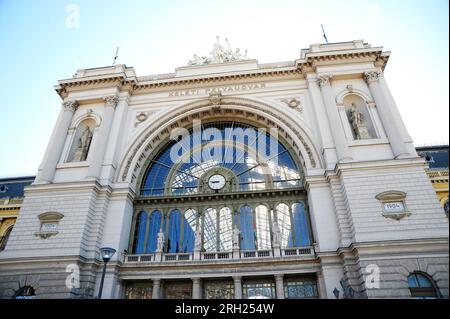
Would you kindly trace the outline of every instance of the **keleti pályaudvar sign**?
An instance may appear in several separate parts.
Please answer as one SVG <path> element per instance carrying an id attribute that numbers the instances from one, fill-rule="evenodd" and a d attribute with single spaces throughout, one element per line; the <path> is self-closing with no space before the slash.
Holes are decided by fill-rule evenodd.
<path id="1" fill-rule="evenodd" d="M 253 90 L 258 89 L 264 89 L 267 85 L 264 83 L 252 83 L 248 84 L 244 84 L 224 86 L 207 88 L 189 89 L 183 90 L 169 91 L 169 97 L 191 96 L 198 95 L 207 95 L 213 93 L 217 93 L 236 92 Z"/>

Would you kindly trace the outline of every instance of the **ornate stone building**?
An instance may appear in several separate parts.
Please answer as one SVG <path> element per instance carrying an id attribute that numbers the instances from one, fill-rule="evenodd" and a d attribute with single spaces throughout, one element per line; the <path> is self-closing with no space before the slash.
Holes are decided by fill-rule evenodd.
<path id="1" fill-rule="evenodd" d="M 449 211 L 449 149 L 448 145 L 436 145 L 434 146 L 427 146 L 417 147 L 416 149 L 419 155 L 425 159 L 429 165 L 426 171 L 435 190 L 439 201 L 445 212 L 448 217 Z"/>
<path id="2" fill-rule="evenodd" d="M 78 70 L 72 78 L 59 81 L 56 90 L 62 99 L 61 111 L 34 183 L 26 188 L 22 209 L 5 249 L 0 254 L 0 295 L 4 298 L 31 294 L 38 298 L 93 298 L 100 288 L 102 262 L 98 249 L 106 245 L 118 250 L 107 266 L 103 298 L 433 298 L 448 297 L 448 221 L 425 171 L 426 163 L 417 153 L 383 75 L 390 53 L 360 41 L 341 43 L 311 45 L 292 62 L 260 64 L 237 51 L 227 51 L 217 42 L 210 57 L 195 56 L 188 66 L 179 67 L 171 74 L 137 76 L 133 68 L 122 65 Z M 259 156 L 261 149 L 274 156 Z"/>

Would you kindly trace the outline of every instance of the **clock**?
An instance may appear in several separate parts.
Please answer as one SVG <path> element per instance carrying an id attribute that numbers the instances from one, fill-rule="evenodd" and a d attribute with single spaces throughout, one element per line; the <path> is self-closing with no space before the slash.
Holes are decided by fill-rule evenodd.
<path id="1" fill-rule="evenodd" d="M 224 188 L 226 183 L 226 180 L 224 176 L 220 174 L 217 174 L 213 175 L 209 178 L 208 183 L 209 188 L 213 190 L 220 190 Z"/>

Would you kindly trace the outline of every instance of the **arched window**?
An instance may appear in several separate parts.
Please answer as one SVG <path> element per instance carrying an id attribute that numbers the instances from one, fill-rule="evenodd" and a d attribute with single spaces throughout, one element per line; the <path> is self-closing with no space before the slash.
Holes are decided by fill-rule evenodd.
<path id="1" fill-rule="evenodd" d="M 292 204 L 292 216 L 294 229 L 295 239 L 295 246 L 298 247 L 310 246 L 311 244 L 309 226 L 309 222 L 307 218 L 307 212 L 306 214 L 304 203 L 299 202 Z"/>
<path id="2" fill-rule="evenodd" d="M 14 299 L 34 299 L 35 295 L 35 289 L 31 286 L 23 286 L 17 290 L 13 296 Z"/>
<path id="3" fill-rule="evenodd" d="M 255 212 L 256 222 L 257 244 L 257 248 L 260 250 L 264 250 L 271 249 L 271 232 L 269 212 L 268 208 L 264 205 L 256 206 Z"/>
<path id="4" fill-rule="evenodd" d="M 408 277 L 408 286 L 410 290 L 412 297 L 416 299 L 435 299 L 439 297 L 436 286 L 434 282 L 430 276 L 424 273 L 418 272 L 412 272 Z"/>
<path id="5" fill-rule="evenodd" d="M 277 219 L 277 223 L 281 233 L 281 248 L 290 248 L 294 246 L 293 241 L 292 223 L 289 209 L 288 205 L 282 203 L 277 206 L 276 211 Z"/>
<path id="6" fill-rule="evenodd" d="M 197 220 L 197 214 L 196 210 L 192 209 L 188 209 L 185 213 L 184 215 L 183 230 L 183 248 L 182 252 L 184 253 L 193 252 L 195 243 L 195 235 Z"/>
<path id="7" fill-rule="evenodd" d="M 218 232 L 219 240 L 219 251 L 230 251 L 232 248 L 232 231 L 233 227 L 232 218 L 232 213 L 231 208 L 225 207 L 220 210 L 219 215 L 219 228 Z"/>
<path id="8" fill-rule="evenodd" d="M 10 234 L 12 230 L 13 226 L 12 226 L 7 229 L 2 237 L 1 236 L 0 243 L 0 251 L 3 251 L 5 248 L 9 238 Z"/>

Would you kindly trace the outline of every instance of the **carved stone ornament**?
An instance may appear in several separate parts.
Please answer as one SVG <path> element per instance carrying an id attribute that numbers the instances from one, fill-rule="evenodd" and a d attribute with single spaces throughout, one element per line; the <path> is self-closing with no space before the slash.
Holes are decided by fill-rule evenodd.
<path id="1" fill-rule="evenodd" d="M 119 99 L 117 96 L 113 95 L 111 96 L 107 96 L 102 99 L 105 101 L 105 106 L 110 106 L 114 108 L 117 106 Z"/>
<path id="2" fill-rule="evenodd" d="M 299 100 L 295 98 L 290 98 L 292 99 L 283 99 L 282 102 L 283 102 L 288 106 L 299 111 L 301 114 L 303 111 L 303 109 L 300 104 L 300 100 Z"/>
<path id="3" fill-rule="evenodd" d="M 372 82 L 378 81 L 381 76 L 381 72 L 375 71 L 364 72 L 364 79 L 369 85 Z"/>
<path id="4" fill-rule="evenodd" d="M 214 109 L 219 108 L 222 101 L 222 96 L 221 92 L 211 92 L 209 96 L 209 100 L 212 105 Z"/>
<path id="5" fill-rule="evenodd" d="M 399 191 L 387 191 L 379 194 L 374 197 L 381 202 L 382 206 L 382 216 L 386 218 L 397 220 L 401 220 L 402 218 L 410 216 L 411 214 L 407 208 L 405 200 L 406 198 L 406 193 Z"/>
<path id="6" fill-rule="evenodd" d="M 38 216 L 40 222 L 40 226 L 39 231 L 35 232 L 34 235 L 43 239 L 46 239 L 52 236 L 54 236 L 58 234 L 58 226 L 60 221 L 64 216 L 63 214 L 56 212 L 45 212 L 47 213 L 43 213 Z"/>
<path id="7" fill-rule="evenodd" d="M 75 100 L 67 100 L 62 102 L 62 105 L 64 109 L 70 111 L 75 112 L 78 106 L 78 102 Z"/>
<path id="8" fill-rule="evenodd" d="M 331 85 L 332 75 L 320 75 L 317 80 L 320 87 L 329 86 Z"/>
<path id="9" fill-rule="evenodd" d="M 149 113 L 147 112 L 140 112 L 136 114 L 136 118 L 135 127 L 139 125 L 141 123 L 148 119 Z"/>

